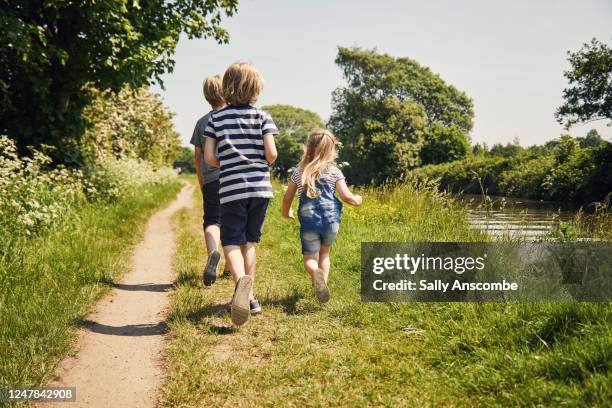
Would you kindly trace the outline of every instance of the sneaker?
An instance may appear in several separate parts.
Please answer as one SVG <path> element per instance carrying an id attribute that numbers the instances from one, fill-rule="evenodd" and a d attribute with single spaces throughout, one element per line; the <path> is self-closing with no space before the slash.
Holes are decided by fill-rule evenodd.
<path id="1" fill-rule="evenodd" d="M 224 270 L 222 276 L 225 278 L 231 278 L 231 272 L 228 270 Z"/>
<path id="2" fill-rule="evenodd" d="M 262 312 L 260 303 L 259 303 L 258 299 L 254 298 L 254 299 L 250 301 L 250 311 L 251 315 L 256 315 L 261 313 Z"/>
<path id="3" fill-rule="evenodd" d="M 211 252 L 209 257 L 205 268 L 203 272 L 203 282 L 205 286 L 211 286 L 216 280 L 216 272 L 217 268 L 220 258 L 220 253 L 216 250 Z"/>
<path id="4" fill-rule="evenodd" d="M 251 276 L 245 275 L 239 279 L 236 285 L 231 304 L 231 318 L 233 323 L 239 326 L 246 323 L 250 315 L 250 306 L 249 297 L 253 282 Z"/>
<path id="5" fill-rule="evenodd" d="M 326 283 L 324 278 L 324 274 L 322 270 L 318 269 L 315 273 L 313 277 L 313 285 L 317 299 L 322 303 L 325 303 L 329 301 L 330 295 L 329 289 Z"/>

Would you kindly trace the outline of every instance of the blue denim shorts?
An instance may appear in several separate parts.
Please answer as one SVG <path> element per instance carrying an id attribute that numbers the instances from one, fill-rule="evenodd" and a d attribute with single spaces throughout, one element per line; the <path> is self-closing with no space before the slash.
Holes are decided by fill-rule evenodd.
<path id="1" fill-rule="evenodd" d="M 339 224 L 331 224 L 329 227 L 322 231 L 316 231 L 300 230 L 300 236 L 302 248 L 302 254 L 309 254 L 318 253 L 322 245 L 331 246 L 335 241 L 339 228 Z"/>

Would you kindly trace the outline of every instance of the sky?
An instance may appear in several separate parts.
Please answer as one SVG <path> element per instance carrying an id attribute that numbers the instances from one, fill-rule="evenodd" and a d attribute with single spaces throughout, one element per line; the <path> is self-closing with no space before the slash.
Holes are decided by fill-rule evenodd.
<path id="1" fill-rule="evenodd" d="M 554 111 L 562 102 L 562 91 L 568 84 L 562 72 L 568 69 L 567 51 L 577 49 L 594 37 L 609 44 L 612 40 L 612 0 L 520 0 L 512 1 L 468 0 L 395 1 L 327 0 L 296 1 L 266 0 L 242 0 L 234 17 L 224 19 L 222 25 L 230 34 L 230 43 L 218 45 L 213 39 L 181 39 L 176 50 L 174 72 L 163 76 L 165 91 L 154 85 L 153 90 L 161 94 L 167 107 L 175 113 L 174 122 L 184 145 L 188 144 L 195 122 L 210 109 L 202 95 L 202 81 L 208 74 L 222 74 L 227 66 L 237 60 L 245 60 L 255 65 L 264 75 L 267 84 L 257 104 L 289 104 L 317 112 L 326 121 L 332 112 L 331 92 L 344 84 L 341 72 L 334 62 L 338 46 L 357 46 L 412 59 L 426 66 L 473 99 L 475 114 L 472 142 L 507 143 L 517 138 L 522 146 L 541 144 L 566 132 L 555 120 Z M 583 137 L 593 127 L 607 140 L 612 140 L 612 128 L 601 121 L 571 128 L 570 134 Z"/>

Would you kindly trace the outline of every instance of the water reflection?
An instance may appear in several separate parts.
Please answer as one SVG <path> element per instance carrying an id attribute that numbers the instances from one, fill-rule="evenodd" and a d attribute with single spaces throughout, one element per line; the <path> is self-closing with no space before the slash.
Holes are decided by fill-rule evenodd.
<path id="1" fill-rule="evenodd" d="M 571 219 L 575 216 L 577 209 L 570 204 L 494 196 L 489 196 L 485 199 L 482 195 L 461 194 L 454 197 L 459 201 L 467 205 L 469 222 L 472 227 L 486 232 L 496 237 L 504 236 L 512 238 L 534 239 L 550 232 L 561 221 L 566 221 Z"/>

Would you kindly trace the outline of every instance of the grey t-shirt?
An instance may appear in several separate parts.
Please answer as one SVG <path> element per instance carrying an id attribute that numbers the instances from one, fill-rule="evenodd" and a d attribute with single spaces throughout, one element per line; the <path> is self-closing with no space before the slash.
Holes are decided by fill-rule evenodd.
<path id="1" fill-rule="evenodd" d="M 197 121 L 190 143 L 194 146 L 201 148 L 201 171 L 203 175 L 203 183 L 206 184 L 219 180 L 220 169 L 207 165 L 204 159 L 204 151 L 205 141 L 204 132 L 211 115 L 214 111 L 211 111 Z"/>

